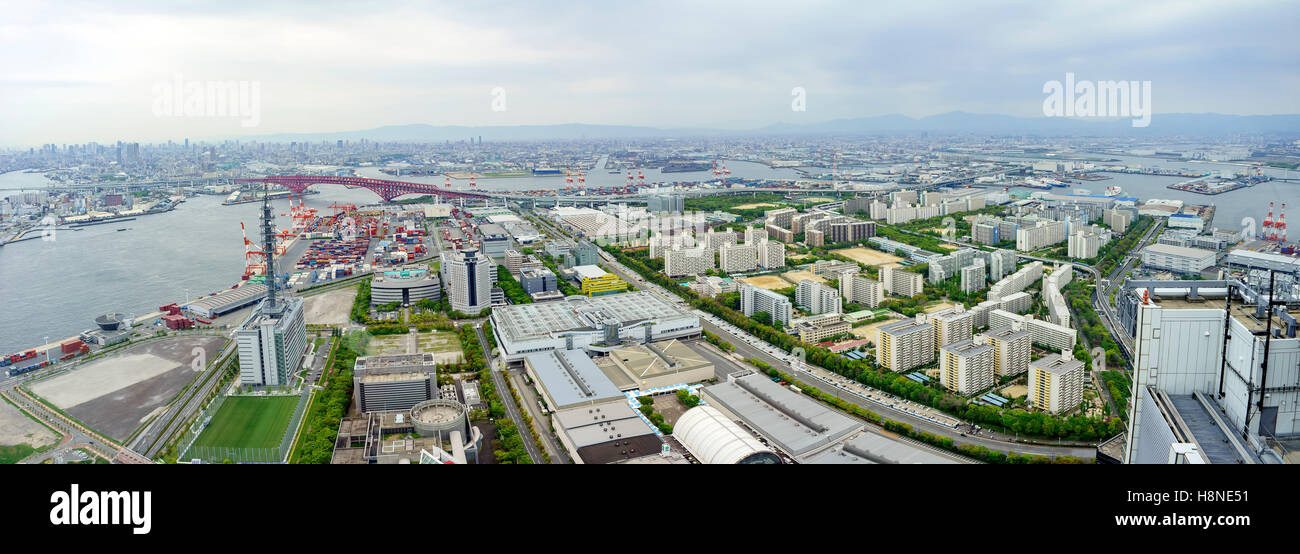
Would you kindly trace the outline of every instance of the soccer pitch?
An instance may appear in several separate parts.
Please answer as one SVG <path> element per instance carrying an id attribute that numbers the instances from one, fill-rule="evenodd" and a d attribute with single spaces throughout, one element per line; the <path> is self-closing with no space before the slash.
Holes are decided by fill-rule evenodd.
<path id="1" fill-rule="evenodd" d="M 298 396 L 278 396 L 274 397 L 228 397 L 212 420 L 195 441 L 194 446 L 238 448 L 273 448 L 279 446 L 299 400 Z"/>

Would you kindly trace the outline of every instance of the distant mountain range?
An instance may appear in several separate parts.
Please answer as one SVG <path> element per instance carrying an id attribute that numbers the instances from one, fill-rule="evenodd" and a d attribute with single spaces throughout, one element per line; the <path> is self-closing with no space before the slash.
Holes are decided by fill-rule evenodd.
<path id="1" fill-rule="evenodd" d="M 1146 128 L 1132 128 L 1131 118 L 1110 119 L 1030 118 L 991 114 L 975 114 L 957 111 L 921 118 L 893 115 L 834 120 L 809 124 L 777 123 L 756 129 L 736 130 L 701 128 L 660 128 L 640 126 L 576 124 L 503 126 L 439 126 L 424 124 L 392 125 L 365 130 L 319 133 L 293 133 L 216 137 L 220 140 L 283 142 L 357 141 L 363 139 L 384 142 L 443 142 L 482 138 L 487 141 L 515 140 L 649 138 L 718 136 L 836 135 L 883 135 L 932 133 L 944 135 L 1009 135 L 1131 137 L 1171 135 L 1204 136 L 1221 136 L 1239 134 L 1276 134 L 1300 136 L 1300 114 L 1275 115 L 1175 114 L 1155 114 Z"/>

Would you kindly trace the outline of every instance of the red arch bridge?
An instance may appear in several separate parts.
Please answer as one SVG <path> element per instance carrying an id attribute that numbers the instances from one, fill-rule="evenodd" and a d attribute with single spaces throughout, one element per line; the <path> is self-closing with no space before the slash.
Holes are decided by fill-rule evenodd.
<path id="1" fill-rule="evenodd" d="M 363 188 L 373 191 L 386 202 L 403 195 L 411 194 L 437 195 L 446 198 L 486 199 L 492 196 L 483 193 L 463 192 L 439 188 L 438 186 L 431 184 L 342 176 L 294 176 L 271 176 L 247 179 L 233 179 L 238 183 L 261 183 L 278 184 L 296 193 L 301 193 L 313 184 L 333 184 Z"/>

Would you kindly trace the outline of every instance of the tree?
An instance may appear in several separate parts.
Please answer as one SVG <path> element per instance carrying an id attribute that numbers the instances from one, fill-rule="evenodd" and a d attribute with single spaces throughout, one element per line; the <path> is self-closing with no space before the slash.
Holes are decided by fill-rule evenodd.
<path id="1" fill-rule="evenodd" d="M 760 311 L 754 313 L 752 317 L 754 321 L 764 325 L 772 325 L 772 317 L 770 313 L 765 311 Z"/>

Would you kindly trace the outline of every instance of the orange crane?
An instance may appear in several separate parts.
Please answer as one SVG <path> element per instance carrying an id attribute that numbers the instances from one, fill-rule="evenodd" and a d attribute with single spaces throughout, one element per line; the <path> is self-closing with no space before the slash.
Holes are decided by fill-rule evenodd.
<path id="1" fill-rule="evenodd" d="M 254 275 L 261 275 L 266 273 L 265 251 L 257 248 L 255 244 L 247 238 L 245 225 L 241 221 L 241 231 L 245 248 L 246 265 L 242 280 L 247 280 Z"/>

